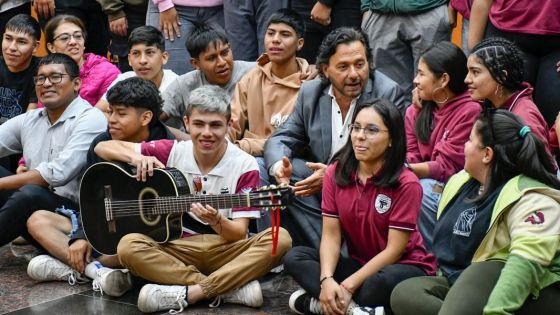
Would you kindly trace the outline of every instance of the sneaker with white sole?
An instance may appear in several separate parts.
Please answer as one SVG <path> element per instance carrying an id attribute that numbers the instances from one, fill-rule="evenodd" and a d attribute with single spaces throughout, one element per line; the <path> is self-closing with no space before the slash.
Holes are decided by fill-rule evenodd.
<path id="1" fill-rule="evenodd" d="M 138 297 L 138 307 L 140 311 L 148 313 L 165 310 L 169 310 L 170 314 L 174 314 L 182 312 L 184 308 L 188 306 L 186 299 L 187 293 L 187 287 L 175 285 L 165 285 L 147 284 L 142 287 Z M 178 307 L 178 310 L 174 309 Z"/>
<path id="2" fill-rule="evenodd" d="M 55 258 L 48 255 L 40 255 L 31 259 L 27 268 L 27 273 L 32 280 L 41 281 L 67 281 L 71 285 L 78 283 L 84 283 L 88 281 L 88 279 L 72 268 Z"/>
<path id="3" fill-rule="evenodd" d="M 117 297 L 121 296 L 132 288 L 132 279 L 130 274 L 127 269 L 115 269 L 103 267 L 96 270 L 96 276 L 93 280 L 92 284 L 93 290 L 99 292 L 103 295 L 104 293 L 110 296 Z"/>
<path id="4" fill-rule="evenodd" d="M 310 296 L 304 289 L 300 289 L 291 294 L 289 301 L 289 306 L 291 310 L 298 314 L 323 314 L 319 300 Z"/>
<path id="5" fill-rule="evenodd" d="M 227 303 L 240 304 L 245 305 L 251 307 L 258 307 L 262 306 L 263 302 L 262 290 L 260 284 L 257 280 L 253 280 L 245 285 L 228 293 L 221 296 L 220 298 L 223 302 Z"/>

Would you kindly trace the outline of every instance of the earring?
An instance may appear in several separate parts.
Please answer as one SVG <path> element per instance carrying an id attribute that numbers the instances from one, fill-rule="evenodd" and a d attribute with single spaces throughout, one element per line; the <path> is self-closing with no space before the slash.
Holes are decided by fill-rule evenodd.
<path id="1" fill-rule="evenodd" d="M 449 98 L 448 92 L 442 87 L 437 87 L 432 91 L 433 101 L 439 104 L 443 104 L 447 102 Z M 445 99 L 441 101 L 437 100 L 436 101 L 435 95 L 438 91 L 439 90 L 443 90 L 445 94 Z"/>
<path id="2" fill-rule="evenodd" d="M 499 84 L 498 84 L 495 91 L 495 95 L 499 98 L 503 98 L 503 86 Z"/>

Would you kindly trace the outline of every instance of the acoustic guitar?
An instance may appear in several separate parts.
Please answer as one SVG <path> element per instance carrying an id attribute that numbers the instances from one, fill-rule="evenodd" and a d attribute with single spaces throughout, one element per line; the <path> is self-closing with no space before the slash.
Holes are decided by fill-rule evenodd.
<path id="1" fill-rule="evenodd" d="M 192 203 L 208 204 L 216 209 L 241 208 L 248 207 L 266 209 L 280 207 L 284 207 L 292 201 L 293 195 L 291 188 L 284 186 L 275 186 L 263 187 L 256 191 L 242 194 L 190 195 L 186 179 L 180 171 L 174 168 L 154 169 L 154 174 L 145 182 L 137 181 L 136 176 L 117 164 L 108 162 L 102 162 L 93 165 L 87 169 L 83 176 L 80 187 L 80 208 L 83 227 L 87 239 L 95 250 L 103 254 L 110 255 L 116 254 L 118 243 L 123 236 L 130 233 L 139 233 L 144 234 L 161 243 L 180 238 L 182 234 L 182 214 L 188 212 Z"/>

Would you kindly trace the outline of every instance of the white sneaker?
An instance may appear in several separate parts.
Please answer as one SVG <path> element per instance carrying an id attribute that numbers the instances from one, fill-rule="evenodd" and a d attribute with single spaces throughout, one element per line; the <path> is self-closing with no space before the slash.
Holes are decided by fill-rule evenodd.
<path id="1" fill-rule="evenodd" d="M 228 293 L 221 296 L 223 302 L 236 304 L 240 304 L 245 305 L 251 307 L 258 307 L 262 306 L 263 302 L 262 290 L 261 289 L 260 284 L 257 280 L 253 280 L 245 285 Z"/>
<path id="2" fill-rule="evenodd" d="M 311 297 L 304 289 L 299 289 L 291 294 L 289 301 L 289 306 L 291 310 L 298 314 L 324 314 L 321 308 L 320 301 L 315 298 Z"/>
<path id="3" fill-rule="evenodd" d="M 37 281 L 67 281 L 71 285 L 78 283 L 83 283 L 89 281 L 74 269 L 55 258 L 48 255 L 40 255 L 31 259 L 27 268 L 27 273 L 29 277 Z"/>
<path id="4" fill-rule="evenodd" d="M 110 296 L 117 297 L 121 296 L 132 288 L 132 279 L 130 274 L 127 269 L 115 269 L 104 267 L 96 270 L 96 276 L 93 280 L 92 284 L 93 290 L 99 292 L 103 295 L 105 293 Z"/>
<path id="5" fill-rule="evenodd" d="M 164 310 L 169 310 L 169 313 L 174 314 L 182 312 L 184 308 L 188 306 L 186 299 L 187 291 L 186 287 L 177 285 L 173 286 L 165 285 L 147 284 L 142 287 L 138 297 L 138 307 L 141 312 L 149 313 Z M 179 307 L 179 309 L 175 311 L 174 307 Z"/>

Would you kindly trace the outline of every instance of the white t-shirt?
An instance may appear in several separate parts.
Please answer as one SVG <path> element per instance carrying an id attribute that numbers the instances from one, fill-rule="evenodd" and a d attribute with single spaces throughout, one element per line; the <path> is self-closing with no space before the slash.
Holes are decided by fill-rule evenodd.
<path id="1" fill-rule="evenodd" d="M 164 73 L 162 79 L 159 89 L 159 93 L 163 93 L 166 89 L 178 76 L 178 75 L 171 70 L 165 69 L 164 68 Z M 112 82 L 107 91 L 116 84 L 116 83 L 132 77 L 136 77 L 137 76 L 135 72 L 133 71 L 127 71 L 129 72 L 122 73 L 118 75 L 116 79 Z M 105 92 L 101 98 L 101 100 L 108 102 L 107 101 L 107 92 Z"/>

